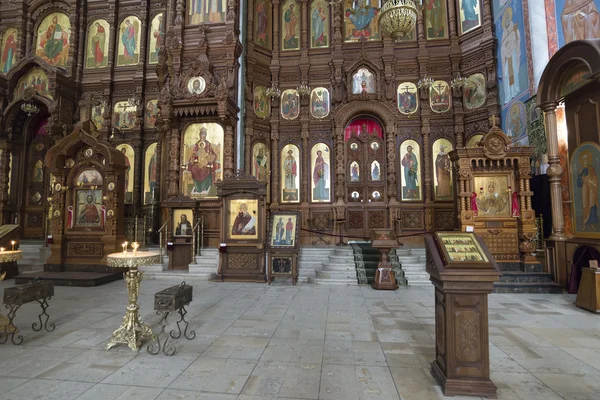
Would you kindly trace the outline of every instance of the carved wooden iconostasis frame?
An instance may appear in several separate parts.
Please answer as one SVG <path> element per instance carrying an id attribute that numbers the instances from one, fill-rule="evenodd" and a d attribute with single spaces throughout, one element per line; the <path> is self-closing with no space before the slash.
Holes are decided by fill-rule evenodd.
<path id="1" fill-rule="evenodd" d="M 535 214 L 532 208 L 530 184 L 531 172 L 530 158 L 534 148 L 528 146 L 511 146 L 510 140 L 495 123 L 493 116 L 493 126 L 483 138 L 479 146 L 474 148 L 458 148 L 449 154 L 458 178 L 456 192 L 460 194 L 456 199 L 456 205 L 460 213 L 461 230 L 473 229 L 484 241 L 495 258 L 500 264 L 513 264 L 527 272 L 527 264 L 539 264 L 534 255 L 536 245 L 534 238 L 537 232 L 535 221 Z"/>
<path id="2" fill-rule="evenodd" d="M 265 270 L 266 212 L 266 183 L 258 182 L 255 178 L 238 175 L 237 179 L 226 179 L 222 182 L 217 184 L 217 191 L 222 203 L 222 222 L 220 252 L 220 259 L 217 278 L 223 281 L 242 281 L 265 282 L 266 278 Z"/>
<path id="3" fill-rule="evenodd" d="M 449 3 L 442 12 L 452 22 L 439 24 L 443 32 L 429 33 L 429 16 L 420 12 L 415 31 L 400 40 L 392 40 L 372 24 L 365 32 L 355 28 L 347 9 L 359 11 L 367 4 L 376 11 L 381 5 L 375 1 L 363 2 L 342 1 L 320 3 L 316 1 L 297 2 L 299 48 L 289 47 L 281 38 L 292 33 L 281 14 L 288 10 L 282 2 L 255 0 L 248 3 L 246 78 L 244 149 L 245 171 L 253 170 L 256 143 L 270 144 L 269 204 L 272 211 L 302 210 L 303 228 L 300 237 L 302 245 L 323 241 L 328 244 L 339 242 L 336 237 L 328 237 L 327 242 L 310 231 L 321 231 L 346 236 L 368 237 L 372 228 L 394 228 L 397 234 L 412 232 L 415 236 L 406 238 L 405 243 L 422 243 L 421 232 L 456 228 L 458 221 L 452 194 L 437 195 L 435 176 L 432 172 L 438 153 L 434 144 L 441 139 L 450 141 L 449 150 L 463 146 L 471 136 L 489 128 L 488 116 L 498 114 L 495 39 L 482 33 L 493 28 L 490 0 L 482 0 L 477 22 L 465 28 L 463 16 L 456 11 L 460 4 Z M 357 118 L 369 118 L 379 121 L 383 132 L 379 149 L 384 159 L 379 167 L 381 182 L 350 182 L 349 152 L 344 133 L 347 126 Z M 316 203 L 313 198 L 312 146 L 318 142 L 328 144 L 330 152 L 330 201 Z M 407 139 L 418 142 L 419 178 L 418 198 L 406 199 L 402 197 L 402 173 L 400 147 Z M 290 144 L 297 147 L 300 182 L 298 200 L 293 203 L 282 201 L 282 149 Z M 314 12 L 323 16 L 324 33 L 317 44 L 313 36 L 316 26 L 310 22 Z M 467 92 L 450 86 L 450 80 L 458 74 L 470 78 Z M 440 85 L 436 91 L 416 83 L 428 76 Z M 267 88 L 280 90 L 281 95 L 267 96 Z M 326 92 L 313 96 L 316 88 L 326 88 Z"/>
<path id="4" fill-rule="evenodd" d="M 45 163 L 53 177 L 52 182 L 49 213 L 51 220 L 49 234 L 51 245 L 51 254 L 46 263 L 45 269 L 62 271 L 65 267 L 83 265 L 106 266 L 106 255 L 119 250 L 124 237 L 124 176 L 126 165 L 124 155 L 108 143 L 94 137 L 91 133 L 95 132 L 90 121 L 85 121 L 46 153 Z"/>
<path id="5" fill-rule="evenodd" d="M 269 284 L 277 277 L 291 277 L 294 285 L 296 284 L 298 277 L 298 272 L 297 261 L 299 246 L 301 219 L 301 212 L 297 211 L 281 211 L 270 213 L 267 239 L 268 259 L 268 280 Z M 289 265 L 286 264 L 289 259 Z"/>
<path id="6" fill-rule="evenodd" d="M 181 196 L 167 201 L 164 204 L 167 209 L 169 223 L 167 229 L 167 249 L 169 256 L 169 263 L 168 268 L 172 270 L 188 270 L 190 264 L 195 262 L 195 249 L 193 237 L 197 235 L 194 228 L 198 219 L 196 209 L 197 205 L 197 201 Z M 183 228 L 181 225 L 184 215 L 189 227 Z M 178 233 L 178 229 L 186 231 Z"/>

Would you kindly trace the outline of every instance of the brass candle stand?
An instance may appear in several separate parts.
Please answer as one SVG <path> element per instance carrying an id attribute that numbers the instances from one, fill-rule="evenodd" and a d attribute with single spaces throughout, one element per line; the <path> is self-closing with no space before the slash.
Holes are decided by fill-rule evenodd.
<path id="1" fill-rule="evenodd" d="M 123 275 L 127 286 L 128 294 L 128 305 L 121 326 L 113 332 L 111 339 L 105 348 L 108 350 L 118 344 L 127 344 L 132 351 L 139 351 L 143 342 L 154 338 L 154 334 L 148 325 L 143 324 L 139 315 L 139 306 L 137 302 L 141 280 L 144 273 L 138 269 L 141 266 L 159 263 L 159 253 L 153 252 L 125 252 L 114 253 L 107 256 L 108 265 L 114 268 L 125 268 L 129 269 Z"/>

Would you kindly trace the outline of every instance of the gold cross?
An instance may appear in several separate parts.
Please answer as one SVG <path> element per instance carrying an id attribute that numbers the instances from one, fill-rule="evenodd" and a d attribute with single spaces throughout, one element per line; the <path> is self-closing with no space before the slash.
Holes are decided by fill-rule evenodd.
<path id="1" fill-rule="evenodd" d="M 498 126 L 497 124 L 499 121 L 498 117 L 495 115 L 493 115 L 489 117 L 489 120 L 492 125 L 492 127 L 494 127 Z"/>

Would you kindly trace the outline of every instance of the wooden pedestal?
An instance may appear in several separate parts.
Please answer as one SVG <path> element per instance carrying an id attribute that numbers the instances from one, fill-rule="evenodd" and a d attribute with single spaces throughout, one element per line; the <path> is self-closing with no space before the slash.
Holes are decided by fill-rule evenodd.
<path id="1" fill-rule="evenodd" d="M 582 274 L 576 300 L 576 306 L 596 313 L 600 313 L 600 270 L 598 270 L 587 268 L 582 268 Z"/>
<path id="2" fill-rule="evenodd" d="M 442 388 L 445 396 L 466 395 L 496 398 L 497 388 L 490 378 L 489 357 L 488 308 L 487 296 L 493 289 L 493 283 L 499 279 L 500 273 L 496 263 L 480 238 L 468 233 L 439 233 L 426 236 L 427 254 L 426 269 L 435 288 L 436 357 L 431 366 L 431 372 Z"/>
<path id="3" fill-rule="evenodd" d="M 435 286 L 436 357 L 431 366 L 431 372 L 442 388 L 444 395 L 448 396 L 461 395 L 484 396 L 490 398 L 496 398 L 496 385 L 490 380 L 489 357 L 488 311 L 487 295 L 492 289 L 492 283 L 480 284 L 469 282 L 463 285 L 457 282 L 442 282 L 436 279 L 431 279 Z"/>
<path id="4" fill-rule="evenodd" d="M 258 282 L 262 283 L 267 282 L 264 263 L 264 249 L 259 249 L 255 247 L 244 247 L 228 246 L 226 252 L 220 252 L 220 264 L 218 273 L 216 279 L 224 281 L 251 282 Z"/>
<path id="5" fill-rule="evenodd" d="M 376 272 L 375 279 L 372 284 L 373 289 L 382 290 L 395 290 L 399 287 L 396 282 L 395 275 L 391 267 L 392 266 L 386 266 L 380 267 L 379 264 Z"/>
<path id="6" fill-rule="evenodd" d="M 171 252 L 169 259 L 169 269 L 178 270 L 188 270 L 189 266 L 192 261 L 192 246 L 191 239 L 183 238 L 174 239 Z"/>
<path id="7" fill-rule="evenodd" d="M 378 264 L 375 279 L 372 284 L 373 289 L 382 290 L 395 290 L 399 287 L 396 281 L 395 275 L 392 269 L 392 265 L 389 259 L 389 253 L 391 249 L 399 245 L 394 231 L 389 229 L 375 229 L 371 231 L 371 246 L 378 249 L 381 254 L 381 259 Z"/>

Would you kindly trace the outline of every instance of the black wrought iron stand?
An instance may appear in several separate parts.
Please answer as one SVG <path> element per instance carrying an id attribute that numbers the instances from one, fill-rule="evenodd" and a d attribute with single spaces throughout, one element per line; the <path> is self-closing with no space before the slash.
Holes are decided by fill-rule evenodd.
<path id="1" fill-rule="evenodd" d="M 162 316 L 160 323 L 161 329 L 154 342 L 148 345 L 147 350 L 150 355 L 158 355 L 161 351 L 168 356 L 173 356 L 176 352 L 176 348 L 173 344 L 169 342 L 169 338 L 178 339 L 182 336 L 189 340 L 195 339 L 196 333 L 193 331 L 188 331 L 189 322 L 184 318 L 187 313 L 185 306 L 189 305 L 192 300 L 193 287 L 188 285 L 184 281 L 179 285 L 170 287 L 155 294 L 155 303 L 154 308 L 157 312 L 157 314 Z M 168 315 L 176 311 L 180 314 L 180 318 L 177 322 L 177 332 L 174 328 L 169 334 L 165 334 L 165 331 L 168 324 Z M 163 334 L 167 335 L 162 341 Z"/>
<path id="2" fill-rule="evenodd" d="M 55 323 L 49 323 L 50 316 L 47 312 L 49 306 L 48 302 L 54 294 L 54 282 L 34 279 L 30 283 L 9 287 L 4 290 L 4 299 L 5 307 L 10 310 L 5 321 L 0 321 L 0 344 L 6 344 L 10 335 L 11 341 L 14 345 L 19 345 L 23 343 L 23 337 L 19 332 L 18 328 L 14 325 L 14 320 L 17 312 L 22 305 L 35 301 L 40 305 L 42 312 L 38 315 L 39 325 L 37 321 L 32 324 L 33 331 L 40 331 L 43 329 L 48 332 L 54 331 L 55 327 Z"/>

